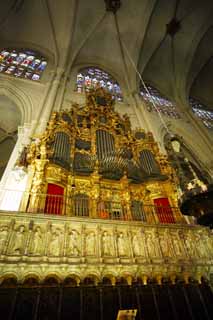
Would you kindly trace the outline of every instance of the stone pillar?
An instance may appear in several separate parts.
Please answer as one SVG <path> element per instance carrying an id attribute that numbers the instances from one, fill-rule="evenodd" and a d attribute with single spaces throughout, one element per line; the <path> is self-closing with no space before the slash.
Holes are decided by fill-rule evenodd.
<path id="1" fill-rule="evenodd" d="M 62 79 L 62 77 L 64 73 L 64 69 L 62 68 L 57 68 L 57 69 L 53 78 L 50 84 L 50 89 L 47 95 L 46 101 L 45 102 L 43 106 L 43 109 L 40 116 L 40 123 L 36 131 L 37 133 L 41 133 L 45 130 L 46 126 L 47 123 L 54 108 L 58 92 L 60 83 Z"/>
<path id="2" fill-rule="evenodd" d="M 205 164 L 207 170 L 212 177 L 213 173 L 213 164 L 211 155 L 213 151 L 212 141 L 211 134 L 209 131 L 202 122 L 202 120 L 200 119 L 194 114 L 187 98 L 183 100 L 182 100 L 177 96 L 176 98 L 177 104 L 181 110 L 184 118 L 185 122 L 188 122 L 192 128 L 194 132 L 194 136 L 193 137 L 194 139 L 198 138 L 197 144 L 201 146 L 203 146 L 202 151 L 201 150 L 198 152 L 205 153 L 205 156 L 206 160 L 202 160 Z M 197 148 L 198 150 L 198 145 Z"/>
<path id="3" fill-rule="evenodd" d="M 67 76 L 64 72 L 61 77 L 61 80 L 59 84 L 58 91 L 58 92 L 53 109 L 55 111 L 60 111 L 63 103 L 65 90 L 66 89 L 67 81 Z M 71 87 L 70 90 L 71 92 Z"/>
<path id="4" fill-rule="evenodd" d="M 185 118 L 190 122 L 190 124 L 198 134 L 209 149 L 209 150 L 213 151 L 213 149 L 211 141 L 211 137 L 209 133 L 208 134 L 208 129 L 205 129 L 205 127 L 202 123 L 202 120 L 198 120 L 200 119 L 194 115 L 192 110 L 190 105 L 190 107 L 189 108 L 189 103 L 185 102 L 186 103 L 180 103 L 182 102 L 178 103 L 183 106 L 181 108 Z"/>
<path id="5" fill-rule="evenodd" d="M 136 114 L 139 124 L 141 128 L 145 129 L 145 131 L 152 131 L 148 121 L 146 113 L 145 106 L 142 101 L 142 100 L 139 96 L 137 92 L 133 93 L 132 94 L 133 106 L 135 114 Z"/>
<path id="6" fill-rule="evenodd" d="M 18 138 L 15 146 L 9 160 L 6 168 L 2 177 L 0 184 L 0 190 L 10 188 L 12 181 L 11 183 L 12 175 L 13 175 L 12 171 L 19 156 L 19 155 L 23 148 L 23 146 L 27 145 L 29 142 L 30 135 L 31 133 L 31 129 L 32 129 L 30 124 L 25 124 L 24 126 L 20 126 L 18 129 Z"/>
<path id="7" fill-rule="evenodd" d="M 22 127 L 18 127 L 18 139 L 11 155 L 4 173 L 0 183 L 0 210 L 10 210 L 14 211 L 19 210 L 19 208 L 23 194 L 26 188 L 28 176 L 25 171 L 20 168 L 20 170 L 13 171 L 17 160 L 24 146 L 29 143 L 29 137 L 31 130 L 31 126 L 26 124 Z"/>

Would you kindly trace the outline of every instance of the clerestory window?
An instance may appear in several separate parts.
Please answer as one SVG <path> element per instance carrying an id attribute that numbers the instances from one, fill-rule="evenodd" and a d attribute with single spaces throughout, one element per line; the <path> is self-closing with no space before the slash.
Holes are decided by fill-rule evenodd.
<path id="1" fill-rule="evenodd" d="M 31 80 L 36 81 L 40 80 L 41 76 L 47 65 L 46 59 L 38 53 L 34 51 L 26 49 L 3 49 L 0 53 L 0 72 L 20 78 L 30 79 Z"/>
<path id="2" fill-rule="evenodd" d="M 96 67 L 89 67 L 82 69 L 80 69 L 77 75 L 76 86 L 76 91 L 80 93 L 84 92 L 88 92 L 90 89 L 95 87 L 99 85 L 109 91 L 112 95 L 114 99 L 118 101 L 122 101 L 123 99 L 121 89 L 117 81 L 109 74 L 103 70 Z"/>
<path id="3" fill-rule="evenodd" d="M 203 104 L 199 101 L 194 98 L 190 97 L 189 100 L 189 102 L 192 108 L 193 113 L 201 120 L 202 120 L 203 124 L 210 129 L 213 129 L 213 110 L 208 109 L 208 107 Z"/>
<path id="4" fill-rule="evenodd" d="M 146 84 L 146 86 L 149 92 L 149 95 L 148 93 L 142 84 L 141 83 L 140 89 L 140 93 L 142 97 L 145 101 L 147 106 L 147 110 L 150 112 L 154 111 L 155 112 L 159 112 L 164 116 L 165 116 L 178 119 L 181 118 L 180 114 L 177 109 L 177 107 L 175 103 L 164 96 L 155 88 L 148 84 Z M 156 107 L 154 107 L 153 103 L 154 103 Z"/>

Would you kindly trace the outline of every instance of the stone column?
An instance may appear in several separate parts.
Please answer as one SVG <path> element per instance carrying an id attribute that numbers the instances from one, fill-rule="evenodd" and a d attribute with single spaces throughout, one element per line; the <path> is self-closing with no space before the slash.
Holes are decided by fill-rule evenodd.
<path id="1" fill-rule="evenodd" d="M 28 176 L 25 171 L 20 168 L 20 170 L 13 171 L 17 160 L 24 146 L 29 143 L 29 137 L 31 130 L 31 126 L 26 124 L 22 127 L 18 127 L 18 139 L 9 160 L 1 181 L 0 186 L 0 210 L 10 210 L 14 211 L 19 210 L 19 208 L 23 194 L 26 188 Z"/>
<path id="2" fill-rule="evenodd" d="M 31 132 L 31 125 L 29 124 L 25 124 L 24 126 L 20 126 L 18 129 L 18 138 L 15 146 L 9 160 L 6 168 L 2 177 L 0 184 L 0 190 L 3 189 L 11 189 L 12 187 L 13 182 L 12 182 L 14 179 L 14 175 L 12 171 L 18 158 L 21 151 L 22 151 L 23 147 L 29 143 L 29 140 Z"/>
<path id="3" fill-rule="evenodd" d="M 144 131 L 153 131 L 153 129 L 151 125 L 147 115 L 146 106 L 142 99 L 139 96 L 137 92 L 136 92 L 132 94 L 133 99 L 135 102 L 134 104 L 133 102 L 133 107 L 138 119 L 139 123 L 141 127 L 142 128 L 146 130 Z"/>
<path id="4" fill-rule="evenodd" d="M 59 84 L 57 98 L 56 96 L 55 103 L 53 109 L 55 111 L 60 111 L 63 103 L 65 90 L 66 88 L 67 83 L 67 79 L 68 79 L 66 74 L 64 73 L 62 73 L 60 82 Z M 71 88 L 70 89 L 71 91 Z"/>
<path id="5" fill-rule="evenodd" d="M 37 133 L 41 133 L 45 130 L 46 126 L 47 123 L 50 117 L 51 113 L 54 109 L 55 104 L 57 96 L 59 89 L 60 84 L 64 73 L 64 69 L 62 68 L 57 68 L 57 69 L 53 78 L 51 81 L 50 85 L 50 89 L 47 95 L 46 101 L 45 102 L 43 106 L 43 109 L 40 116 L 40 123 L 36 131 Z"/>

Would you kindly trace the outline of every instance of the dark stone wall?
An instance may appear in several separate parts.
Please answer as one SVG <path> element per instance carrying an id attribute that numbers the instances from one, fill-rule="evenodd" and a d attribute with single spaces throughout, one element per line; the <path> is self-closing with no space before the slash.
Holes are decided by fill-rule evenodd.
<path id="1" fill-rule="evenodd" d="M 213 294 L 209 286 L 205 284 L 200 285 L 195 283 L 186 285 L 180 284 L 173 285 L 165 284 L 160 286 L 156 284 L 148 284 L 147 286 L 137 285 L 128 286 L 122 285 L 113 287 L 108 285 L 98 286 L 81 286 L 77 287 L 59 286 L 44 286 L 24 287 L 20 286 L 6 287 L 0 287 L 0 318 L 6 320 L 26 320 L 50 320 L 66 320 L 70 319 L 81 320 L 115 320 L 119 309 L 137 309 L 138 311 L 136 319 L 149 320 L 173 320 L 183 320 L 187 319 L 198 320 L 213 319 Z"/>

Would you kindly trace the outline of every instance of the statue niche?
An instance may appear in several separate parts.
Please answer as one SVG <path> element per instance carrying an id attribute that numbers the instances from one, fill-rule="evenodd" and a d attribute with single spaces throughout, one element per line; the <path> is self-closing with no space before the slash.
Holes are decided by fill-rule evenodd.
<path id="1" fill-rule="evenodd" d="M 52 256 L 59 256 L 61 251 L 61 243 L 62 245 L 61 237 L 62 233 L 61 230 L 57 229 L 54 231 L 52 231 L 49 243 L 49 255 Z"/>
<path id="2" fill-rule="evenodd" d="M 34 233 L 32 241 L 31 252 L 34 255 L 41 255 L 42 251 L 43 243 L 43 237 L 42 232 L 40 227 L 38 227 L 40 226 L 36 227 Z"/>
<path id="3" fill-rule="evenodd" d="M 21 225 L 14 231 L 13 240 L 12 238 L 11 253 L 14 254 L 23 254 L 24 249 L 25 235 L 25 227 L 22 225 Z"/>
<path id="4" fill-rule="evenodd" d="M 124 236 L 123 232 L 120 232 L 118 235 L 117 239 L 117 243 L 118 253 L 119 257 L 124 257 L 128 256 L 128 247 L 126 239 Z"/>
<path id="5" fill-rule="evenodd" d="M 113 238 L 111 234 L 110 234 L 106 231 L 104 231 L 102 235 L 102 255 L 105 256 L 112 256 L 113 254 Z"/>
<path id="6" fill-rule="evenodd" d="M 1 225 L 0 230 L 0 254 L 3 253 L 3 249 L 4 250 L 7 239 L 8 234 L 9 230 L 8 226 L 6 225 Z"/>
<path id="7" fill-rule="evenodd" d="M 68 241 L 67 250 L 67 254 L 70 256 L 79 256 L 80 254 L 80 237 L 79 233 L 75 230 L 71 230 L 68 235 Z"/>
<path id="8" fill-rule="evenodd" d="M 85 242 L 85 254 L 88 256 L 94 256 L 96 252 L 95 253 L 96 249 L 96 238 L 94 232 L 90 232 L 86 235 Z"/>

